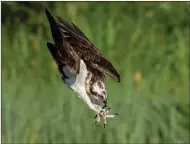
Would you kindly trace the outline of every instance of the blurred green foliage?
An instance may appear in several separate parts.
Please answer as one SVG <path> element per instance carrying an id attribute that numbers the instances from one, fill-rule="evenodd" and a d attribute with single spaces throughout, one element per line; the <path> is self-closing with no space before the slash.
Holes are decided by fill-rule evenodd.
<path id="1" fill-rule="evenodd" d="M 189 19 L 189 2 L 2 2 L 2 115 L 2 137 L 3 143 L 85 143 L 134 143 L 189 142 L 189 80 L 189 30 L 190 26 Z M 44 6 L 48 8 L 54 16 L 59 16 L 78 25 L 95 45 L 108 57 L 121 75 L 121 84 L 117 84 L 109 78 L 107 80 L 107 86 L 109 99 L 108 101 L 113 110 L 118 112 L 120 115 L 117 119 L 109 120 L 106 129 L 97 128 L 94 124 L 93 116 L 95 115 L 87 106 L 84 102 L 77 98 L 76 94 L 63 86 L 58 73 L 56 71 L 56 66 L 46 47 L 46 41 L 52 41 L 49 25 L 44 12 Z"/>

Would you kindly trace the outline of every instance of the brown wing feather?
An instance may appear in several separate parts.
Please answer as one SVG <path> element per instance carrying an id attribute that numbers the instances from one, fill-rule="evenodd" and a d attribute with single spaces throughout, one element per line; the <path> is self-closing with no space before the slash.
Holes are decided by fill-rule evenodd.
<path id="1" fill-rule="evenodd" d="M 84 34 L 76 25 L 72 24 L 70 24 L 66 21 L 60 18 L 58 18 L 57 25 L 60 29 L 63 35 L 64 35 L 64 39 L 70 44 L 79 56 L 79 57 L 83 59 L 86 64 L 88 68 L 92 68 L 96 69 L 100 71 L 104 74 L 106 74 L 110 76 L 116 80 L 118 82 L 120 82 L 120 76 L 116 70 L 106 57 L 104 57 L 102 53 L 94 46 Z"/>
<path id="2" fill-rule="evenodd" d="M 79 73 L 80 65 L 80 58 L 70 44 L 64 39 L 64 35 L 63 34 L 57 26 L 56 22 L 53 17 L 48 10 L 49 9 L 45 9 L 46 14 L 49 22 L 50 24 L 52 34 L 53 40 L 54 38 L 55 45 L 50 43 L 47 43 L 48 48 L 57 64 L 60 65 L 67 64 L 72 72 L 72 73 L 77 74 Z"/>

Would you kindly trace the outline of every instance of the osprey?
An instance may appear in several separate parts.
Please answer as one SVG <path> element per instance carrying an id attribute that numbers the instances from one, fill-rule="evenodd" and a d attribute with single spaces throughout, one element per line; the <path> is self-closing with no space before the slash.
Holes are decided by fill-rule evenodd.
<path id="1" fill-rule="evenodd" d="M 58 17 L 58 20 L 55 20 L 48 10 L 49 9 L 45 8 L 45 12 L 49 21 L 52 35 L 54 42 L 54 44 L 47 42 L 47 46 L 50 52 L 58 67 L 61 78 L 65 85 L 77 93 L 80 98 L 96 113 L 95 120 L 95 124 L 98 126 L 102 117 L 104 120 L 104 128 L 106 124 L 106 117 L 114 117 L 117 113 L 108 116 L 109 109 L 110 109 L 107 105 L 107 92 L 105 86 L 105 76 L 108 75 L 115 79 L 118 82 L 120 82 L 120 76 L 116 70 L 110 62 L 103 55 L 90 41 L 84 34 L 76 25 L 72 23 L 70 24 L 66 21 Z M 105 104 L 102 106 L 100 105 Z"/>

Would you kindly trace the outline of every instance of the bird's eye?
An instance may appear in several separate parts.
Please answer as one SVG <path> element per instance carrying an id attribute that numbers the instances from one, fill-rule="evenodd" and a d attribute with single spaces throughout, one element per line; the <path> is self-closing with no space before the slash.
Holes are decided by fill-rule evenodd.
<path id="1" fill-rule="evenodd" d="M 101 92 L 103 93 L 101 94 L 106 95 L 106 92 L 104 91 Z"/>

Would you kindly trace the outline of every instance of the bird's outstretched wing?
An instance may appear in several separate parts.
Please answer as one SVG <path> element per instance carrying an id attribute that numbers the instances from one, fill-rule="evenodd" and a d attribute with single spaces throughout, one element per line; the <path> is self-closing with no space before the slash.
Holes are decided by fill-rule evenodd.
<path id="1" fill-rule="evenodd" d="M 50 13 L 46 7 L 45 10 L 45 11 L 50 24 L 52 36 L 54 40 L 55 44 L 47 43 L 47 46 L 52 56 L 56 62 L 58 66 L 58 67 L 61 71 L 66 64 L 70 69 L 70 70 L 73 74 L 77 74 L 79 73 L 80 65 L 80 58 L 70 44 L 64 39 L 64 35 L 61 32 L 56 23 L 56 22 L 53 17 Z"/>
<path id="2" fill-rule="evenodd" d="M 104 57 L 102 53 L 95 47 L 85 35 L 76 25 L 72 23 L 70 24 L 66 21 L 58 17 L 58 21 L 56 21 L 57 25 L 62 33 L 62 34 L 64 38 L 73 48 L 79 56 L 82 60 L 83 59 L 87 66 L 87 68 L 92 68 L 98 70 L 104 74 L 106 74 L 110 76 L 116 80 L 118 82 L 120 82 L 120 76 L 119 74 L 114 67 L 109 61 L 106 57 Z"/>

